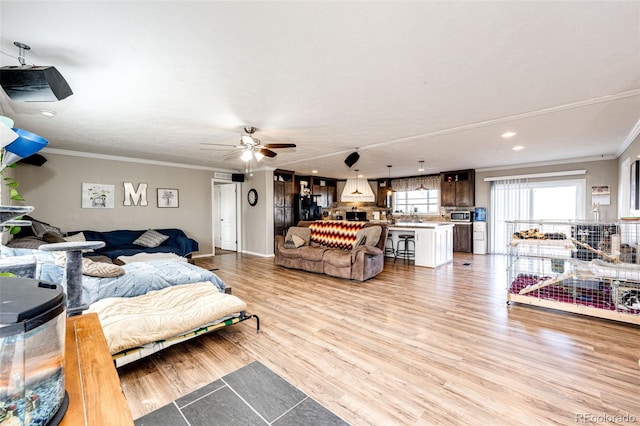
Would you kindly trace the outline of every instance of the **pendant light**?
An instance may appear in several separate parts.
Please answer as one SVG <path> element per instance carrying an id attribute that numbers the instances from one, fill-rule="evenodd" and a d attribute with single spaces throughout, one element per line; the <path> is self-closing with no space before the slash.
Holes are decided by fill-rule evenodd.
<path id="1" fill-rule="evenodd" d="M 391 195 L 394 191 L 391 184 L 391 179 L 390 172 L 392 165 L 387 165 L 388 169 L 388 181 L 387 183 L 388 187 L 387 191 L 387 195 Z"/>
<path id="2" fill-rule="evenodd" d="M 355 183 L 355 189 L 351 194 L 356 196 L 358 195 L 362 195 L 363 193 L 359 191 L 357 186 L 358 180 L 358 173 L 359 169 L 355 169 L 356 178 Z"/>
<path id="3" fill-rule="evenodd" d="M 422 191 L 428 188 L 424 187 L 422 179 L 422 172 L 424 171 L 424 167 L 423 165 L 424 161 L 422 160 L 419 161 L 420 166 L 419 167 L 419 171 L 421 172 L 420 177 L 420 186 L 416 188 L 416 190 L 420 190 Z"/>

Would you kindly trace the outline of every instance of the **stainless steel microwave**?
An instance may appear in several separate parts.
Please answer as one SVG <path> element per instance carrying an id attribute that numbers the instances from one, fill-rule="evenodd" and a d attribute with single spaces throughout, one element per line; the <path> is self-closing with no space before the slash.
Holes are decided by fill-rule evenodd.
<path id="1" fill-rule="evenodd" d="M 469 211 L 452 211 L 450 214 L 451 221 L 456 222 L 471 222 L 473 214 Z"/>

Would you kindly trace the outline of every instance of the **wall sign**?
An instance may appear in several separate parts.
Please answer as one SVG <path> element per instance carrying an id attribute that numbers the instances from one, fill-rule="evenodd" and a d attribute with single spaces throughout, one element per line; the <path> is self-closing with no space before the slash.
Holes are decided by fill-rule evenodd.
<path id="1" fill-rule="evenodd" d="M 143 206 L 148 206 L 147 195 L 147 183 L 139 183 L 136 191 L 133 186 L 132 182 L 124 182 L 124 206 L 138 205 Z"/>

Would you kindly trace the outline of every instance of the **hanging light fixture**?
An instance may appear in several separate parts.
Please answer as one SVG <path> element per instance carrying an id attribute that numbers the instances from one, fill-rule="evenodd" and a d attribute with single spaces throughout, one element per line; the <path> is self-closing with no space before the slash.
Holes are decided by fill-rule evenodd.
<path id="1" fill-rule="evenodd" d="M 419 161 L 420 167 L 419 165 L 420 177 L 420 186 L 416 188 L 416 190 L 420 190 L 422 191 L 426 189 L 428 189 L 423 185 L 423 181 L 422 177 L 423 177 L 422 173 L 424 170 L 424 165 L 423 167 L 424 161 L 422 160 Z"/>
<path id="2" fill-rule="evenodd" d="M 394 191 L 391 184 L 391 179 L 390 172 L 392 165 L 387 165 L 388 169 L 388 184 L 387 182 L 388 187 L 387 191 L 387 195 L 391 195 Z"/>
<path id="3" fill-rule="evenodd" d="M 355 183 L 355 189 L 351 194 L 355 196 L 360 195 L 364 194 L 363 193 L 359 191 L 357 186 L 358 180 L 358 173 L 359 169 L 355 169 L 356 178 Z"/>

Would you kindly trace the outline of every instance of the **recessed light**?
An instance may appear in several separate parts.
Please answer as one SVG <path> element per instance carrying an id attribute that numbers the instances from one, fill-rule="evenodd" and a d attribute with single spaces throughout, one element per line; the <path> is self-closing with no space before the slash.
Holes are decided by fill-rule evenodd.
<path id="1" fill-rule="evenodd" d="M 524 146 L 517 145 L 519 146 L 514 146 L 512 149 L 512 150 L 517 151 L 523 150 L 524 148 Z"/>
<path id="2" fill-rule="evenodd" d="M 39 113 L 43 116 L 50 118 L 54 117 L 56 115 L 56 111 L 51 110 L 47 109 L 40 109 Z"/>
<path id="3" fill-rule="evenodd" d="M 517 133 L 515 132 L 510 131 L 503 133 L 501 136 L 504 138 L 510 138 L 516 135 Z"/>
<path id="4" fill-rule="evenodd" d="M 312 173 L 317 174 L 318 172 L 318 170 L 312 170 Z"/>

